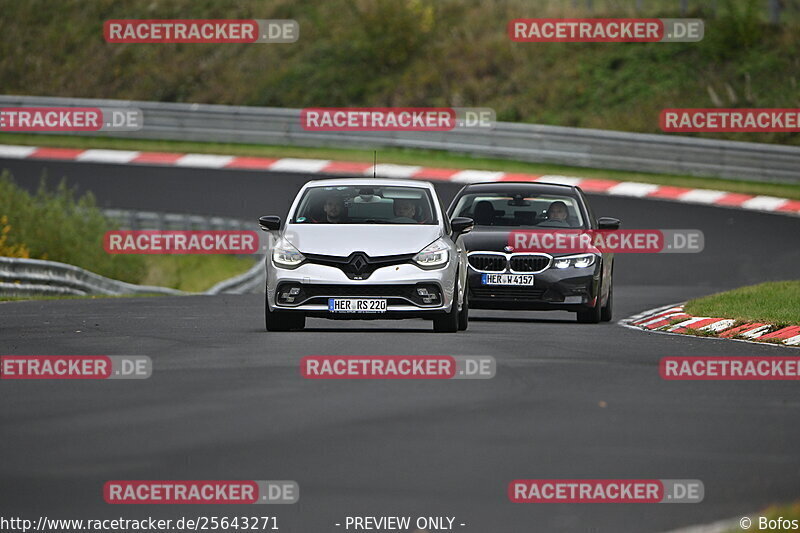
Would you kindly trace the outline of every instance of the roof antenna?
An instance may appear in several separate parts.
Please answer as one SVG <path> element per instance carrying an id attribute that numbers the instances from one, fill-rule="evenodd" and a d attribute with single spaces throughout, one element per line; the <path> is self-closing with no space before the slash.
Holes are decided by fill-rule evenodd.
<path id="1" fill-rule="evenodd" d="M 375 150 L 374 153 L 374 157 L 373 174 L 373 178 L 376 179 L 376 175 L 377 157 L 377 150 Z"/>

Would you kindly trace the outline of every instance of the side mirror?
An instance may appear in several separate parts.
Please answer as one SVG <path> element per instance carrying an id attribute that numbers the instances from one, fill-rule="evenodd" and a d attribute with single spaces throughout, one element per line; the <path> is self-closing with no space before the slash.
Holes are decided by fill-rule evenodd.
<path id="1" fill-rule="evenodd" d="M 621 222 L 620 220 L 615 218 L 609 217 L 601 217 L 597 219 L 598 229 L 605 230 L 616 230 L 620 228 Z"/>
<path id="2" fill-rule="evenodd" d="M 263 231 L 269 231 L 280 230 L 281 220 L 279 216 L 261 216 L 259 219 L 259 225 Z"/>
<path id="3" fill-rule="evenodd" d="M 453 240 L 457 239 L 460 235 L 468 233 L 473 229 L 474 225 L 473 219 L 465 217 L 456 217 L 451 220 L 452 234 L 452 238 Z"/>

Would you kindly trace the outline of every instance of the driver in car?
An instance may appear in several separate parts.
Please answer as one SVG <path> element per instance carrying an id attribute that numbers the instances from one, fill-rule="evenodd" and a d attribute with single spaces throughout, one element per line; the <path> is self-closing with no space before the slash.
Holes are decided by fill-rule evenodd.
<path id="1" fill-rule="evenodd" d="M 323 210 L 326 216 L 326 222 L 331 223 L 343 223 L 347 221 L 346 208 L 343 197 L 337 195 L 332 195 L 327 197 L 323 207 Z"/>
<path id="2" fill-rule="evenodd" d="M 553 201 L 549 206 L 547 210 L 547 219 L 550 221 L 556 221 L 560 222 L 567 223 L 568 213 L 568 209 L 566 205 L 563 201 Z"/>

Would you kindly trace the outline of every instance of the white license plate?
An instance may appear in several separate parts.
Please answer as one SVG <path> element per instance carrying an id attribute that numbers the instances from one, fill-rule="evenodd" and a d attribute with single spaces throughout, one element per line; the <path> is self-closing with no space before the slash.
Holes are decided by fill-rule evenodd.
<path id="1" fill-rule="evenodd" d="M 329 312 L 357 313 L 382 313 L 387 311 L 387 301 L 384 299 L 354 299 L 328 298 Z"/>
<path id="2" fill-rule="evenodd" d="M 486 285 L 511 285 L 534 286 L 534 276 L 525 274 L 482 274 L 481 284 Z"/>

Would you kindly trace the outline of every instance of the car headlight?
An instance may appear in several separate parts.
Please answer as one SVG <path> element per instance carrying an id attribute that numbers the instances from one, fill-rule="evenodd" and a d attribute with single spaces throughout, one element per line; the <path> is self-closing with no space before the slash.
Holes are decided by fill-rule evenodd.
<path id="1" fill-rule="evenodd" d="M 273 249 L 272 255 L 273 261 L 277 266 L 285 268 L 294 268 L 300 265 L 304 261 L 305 257 L 290 243 L 285 239 L 281 238 Z"/>
<path id="2" fill-rule="evenodd" d="M 576 268 L 586 268 L 594 264 L 597 256 L 594 254 L 581 254 L 577 255 L 555 258 L 553 261 L 553 268 L 563 269 L 572 266 Z"/>
<path id="3" fill-rule="evenodd" d="M 434 268 L 443 266 L 449 261 L 449 247 L 445 241 L 440 238 L 427 246 L 412 258 L 415 263 L 424 268 Z"/>
<path id="4" fill-rule="evenodd" d="M 570 260 L 567 258 L 555 258 L 553 264 L 554 268 L 562 269 L 566 268 L 570 266 Z"/>

